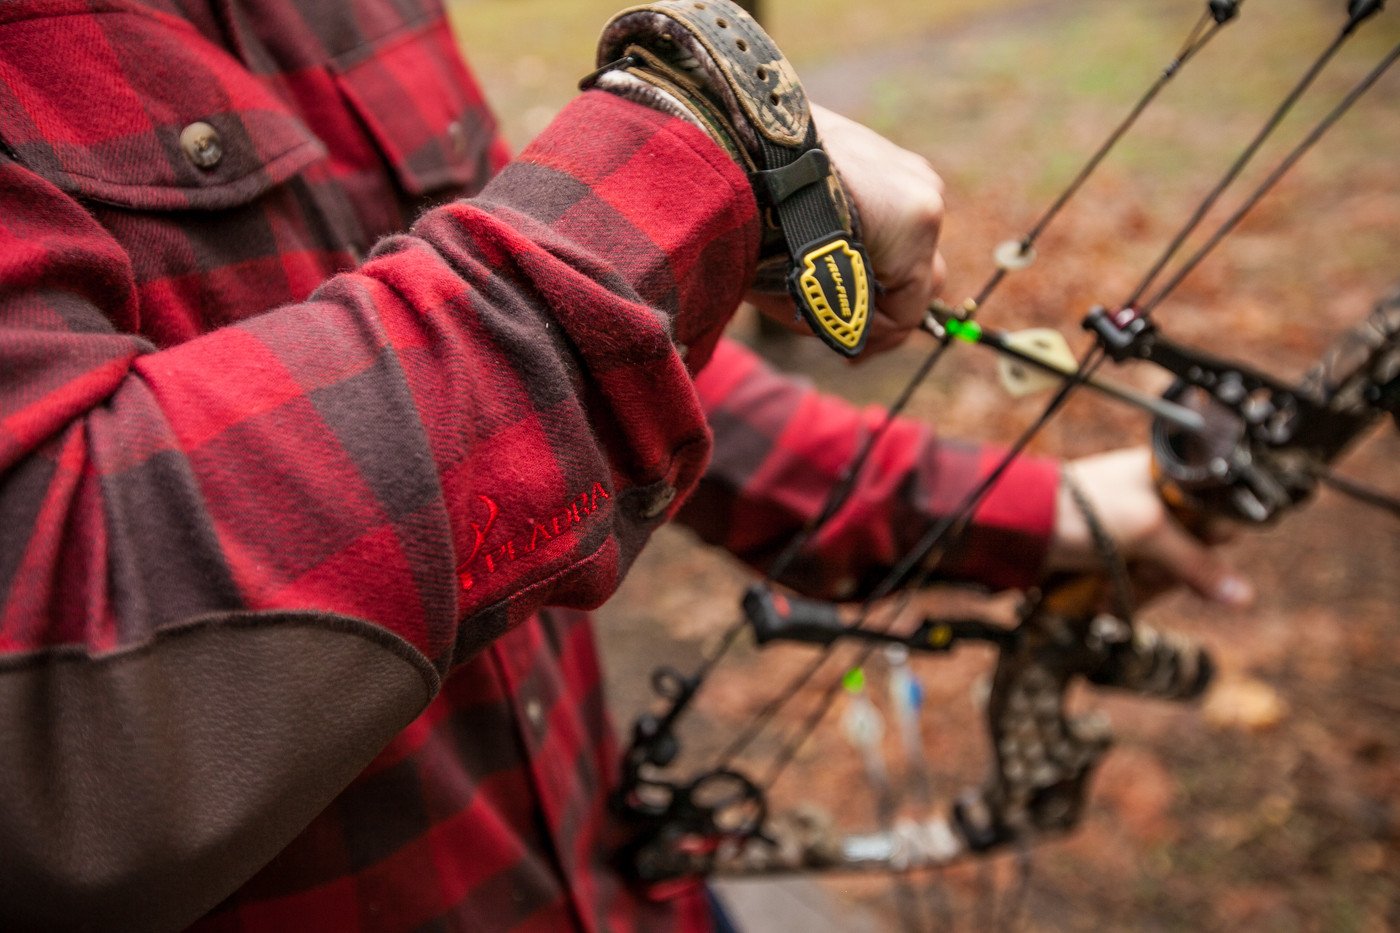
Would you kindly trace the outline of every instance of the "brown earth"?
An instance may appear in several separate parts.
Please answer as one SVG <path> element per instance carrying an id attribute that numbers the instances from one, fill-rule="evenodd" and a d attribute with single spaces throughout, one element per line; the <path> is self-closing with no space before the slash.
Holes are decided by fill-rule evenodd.
<path id="1" fill-rule="evenodd" d="M 1180 594 L 1157 602 L 1143 614 L 1152 624 L 1189 633 L 1209 644 L 1222 669 L 1218 687 L 1201 707 L 1085 695 L 1081 704 L 1109 712 L 1119 741 L 1097 778 L 1085 824 L 1070 838 L 1038 846 L 1022 922 L 1032 929 L 1158 929 L 1383 930 L 1400 923 L 1400 521 L 1327 492 L 1274 528 L 1244 536 L 1225 552 L 1257 583 L 1261 598 L 1248 612 L 1226 613 Z M 991 247 L 1022 232 L 1166 61 L 1199 12 L 1188 2 L 951 5 L 938 13 L 898 0 L 874 6 L 767 0 L 774 28 L 812 92 L 930 158 L 949 182 L 949 298 L 970 294 L 989 270 Z M 1057 326 L 1078 344 L 1074 324 L 1091 304 L 1121 298 L 1298 74 L 1340 25 L 1340 3 L 1255 4 L 1180 78 L 1045 238 L 1036 267 L 1007 281 L 982 318 L 1001 327 Z M 1400 276 L 1400 74 L 1390 74 L 1159 312 L 1168 333 L 1293 378 Z M 697 548 L 683 533 L 661 534 L 600 618 L 619 722 L 647 703 L 646 674 L 661 660 L 691 667 L 708 641 L 733 618 L 746 574 L 726 557 Z M 571 32 L 546 49 L 472 42 L 552 4 L 479 2 L 459 6 L 465 42 L 493 95 L 517 113 L 507 127 L 518 142 L 569 92 L 558 63 L 591 42 Z M 986 651 L 968 649 L 918 664 L 929 698 L 924 734 L 944 797 L 980 779 L 986 755 L 973 697 L 991 665 Z M 997 388 L 994 361 L 963 348 L 917 394 L 910 411 L 952 435 L 1006 441 L 1033 418 L 1044 398 L 1012 401 Z M 801 648 L 756 651 L 744 644 L 713 679 L 686 734 L 692 750 L 713 748 L 811 657 Z M 836 726 L 837 709 L 775 790 L 776 801 L 820 800 L 851 828 L 874 825 L 860 764 Z M 889 400 L 928 347 L 912 346 L 851 369 L 808 341 L 770 346 L 774 359 L 859 402 Z M 1036 452 L 1069 457 L 1143 441 L 1146 424 L 1132 412 L 1082 395 L 1037 441 Z M 1381 15 L 1343 52 L 1281 132 L 1291 141 L 1400 37 L 1394 13 Z M 1013 860 L 999 858 L 989 872 L 963 868 L 939 876 L 959 929 L 986 927 L 986 888 L 1015 889 Z M 1342 471 L 1400 495 L 1400 435 L 1388 424 L 1350 455 Z M 893 928 L 891 886 L 882 879 L 827 881 L 829 896 L 875 912 L 881 928 Z M 1159 374 L 1126 367 L 1115 376 L 1157 390 Z M 1267 168 L 1283 149 L 1272 145 L 1259 160 Z M 796 698 L 799 711 L 825 683 Z"/>

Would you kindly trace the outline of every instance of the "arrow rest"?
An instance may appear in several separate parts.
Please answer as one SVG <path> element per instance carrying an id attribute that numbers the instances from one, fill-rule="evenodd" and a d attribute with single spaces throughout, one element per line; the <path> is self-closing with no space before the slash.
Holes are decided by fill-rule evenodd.
<path id="1" fill-rule="evenodd" d="M 1008 346 L 1024 355 L 1031 355 L 1064 372 L 1073 373 L 1077 362 L 1064 336 L 1052 328 L 1033 328 L 1005 334 L 1005 341 Z M 1016 398 L 1057 387 L 1064 381 L 1064 377 L 1044 369 L 1032 368 L 1018 359 L 1004 355 L 998 361 L 998 372 L 1002 385 L 1010 395 Z"/>

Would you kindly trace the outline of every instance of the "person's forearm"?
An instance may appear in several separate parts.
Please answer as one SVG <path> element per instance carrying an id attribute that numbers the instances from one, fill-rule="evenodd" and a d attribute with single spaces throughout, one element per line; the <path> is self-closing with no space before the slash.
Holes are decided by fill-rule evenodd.
<path id="1" fill-rule="evenodd" d="M 764 571 L 790 541 L 817 514 L 863 444 L 885 418 L 880 408 L 861 409 L 815 391 L 804 382 L 773 372 L 742 346 L 726 342 L 696 383 L 715 432 L 715 456 L 703 482 L 679 517 L 711 543 L 719 544 Z M 822 526 L 781 580 L 808 594 L 850 600 L 867 594 L 936 522 L 952 512 L 995 464 L 999 450 L 939 439 L 925 426 L 902 418 L 883 435 L 842 507 Z M 1053 526 L 1058 478 L 1056 462 L 1023 457 L 973 513 L 973 520 L 934 567 L 933 578 L 971 582 L 994 588 L 1028 586 L 1039 579 Z"/>

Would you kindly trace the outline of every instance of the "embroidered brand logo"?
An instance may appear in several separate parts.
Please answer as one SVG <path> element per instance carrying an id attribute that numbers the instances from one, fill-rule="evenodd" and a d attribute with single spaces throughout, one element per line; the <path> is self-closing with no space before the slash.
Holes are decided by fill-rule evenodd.
<path id="1" fill-rule="evenodd" d="M 828 253 L 823 257 L 831 281 L 835 286 L 839 302 L 839 315 L 844 321 L 849 321 L 852 313 L 848 294 L 838 265 L 833 256 Z"/>
<path id="2" fill-rule="evenodd" d="M 582 523 L 599 510 L 612 497 L 601 483 L 594 482 L 592 488 L 575 496 L 563 507 L 542 521 L 528 519 L 528 528 L 495 546 L 489 546 L 487 541 L 500 515 L 500 507 L 491 497 L 479 494 L 478 498 L 484 509 L 484 521 L 471 521 L 474 543 L 468 557 L 458 565 L 458 577 L 462 591 L 470 591 L 476 584 L 478 575 L 490 575 L 525 555 L 532 554 L 563 534 L 571 527 Z"/>

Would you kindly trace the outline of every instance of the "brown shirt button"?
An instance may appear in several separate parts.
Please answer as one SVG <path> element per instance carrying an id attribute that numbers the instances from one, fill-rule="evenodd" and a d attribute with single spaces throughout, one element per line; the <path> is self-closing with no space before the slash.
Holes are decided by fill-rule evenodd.
<path id="1" fill-rule="evenodd" d="M 661 516 L 674 500 L 677 494 L 676 489 L 666 484 L 654 492 L 640 510 L 641 517 L 645 520 L 650 520 Z"/>
<path id="2" fill-rule="evenodd" d="M 453 121 L 447 128 L 451 146 L 451 152 L 453 159 L 459 161 L 466 157 L 468 150 L 468 137 L 466 129 L 460 121 Z"/>
<path id="3" fill-rule="evenodd" d="M 545 716 L 542 702 L 538 698 L 530 697 L 525 703 L 525 711 L 526 717 L 532 727 L 538 732 L 542 732 L 545 726 Z"/>
<path id="4" fill-rule="evenodd" d="M 209 123 L 198 121 L 186 126 L 180 134 L 180 144 L 186 156 L 192 164 L 201 169 L 209 170 L 217 166 L 223 155 L 221 140 L 217 131 Z"/>

